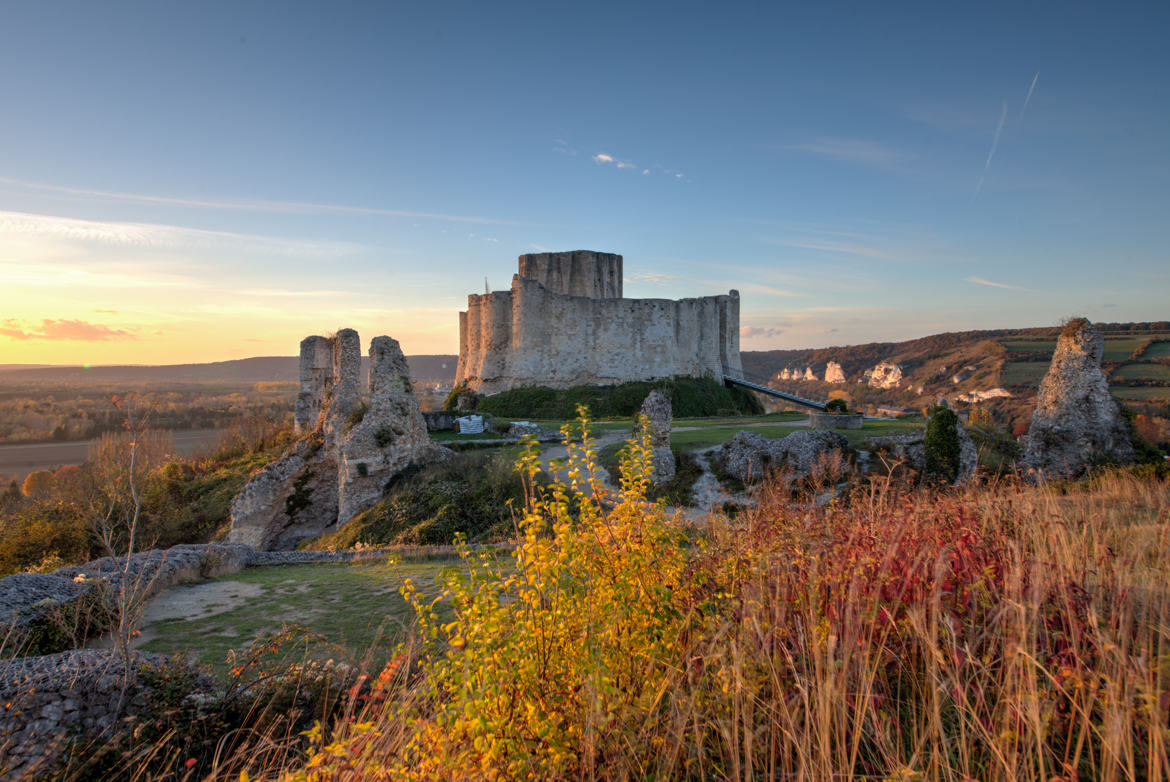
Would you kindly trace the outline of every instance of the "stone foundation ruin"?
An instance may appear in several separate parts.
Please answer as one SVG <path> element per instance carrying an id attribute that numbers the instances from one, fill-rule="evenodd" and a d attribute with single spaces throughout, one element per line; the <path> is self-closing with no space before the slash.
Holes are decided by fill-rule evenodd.
<path id="1" fill-rule="evenodd" d="M 468 295 L 468 311 L 459 313 L 460 347 L 456 384 L 487 395 L 527 385 L 566 388 L 582 385 L 602 385 L 679 376 L 742 377 L 739 343 L 739 293 L 734 290 L 725 295 L 675 300 L 622 298 L 623 259 L 621 255 L 588 251 L 522 255 L 510 290 Z"/>
<path id="2" fill-rule="evenodd" d="M 295 412 L 295 426 L 300 438 L 282 457 L 253 475 L 232 503 L 232 527 L 227 540 L 263 549 L 291 549 L 298 541 L 332 531 L 378 501 L 390 479 L 411 464 L 432 461 L 446 453 L 429 439 L 425 420 L 412 391 L 407 363 L 397 341 L 385 336 L 374 337 L 370 346 L 369 402 L 362 402 L 360 339 L 356 331 L 345 328 L 332 337 L 310 336 L 300 343 L 300 385 Z"/>

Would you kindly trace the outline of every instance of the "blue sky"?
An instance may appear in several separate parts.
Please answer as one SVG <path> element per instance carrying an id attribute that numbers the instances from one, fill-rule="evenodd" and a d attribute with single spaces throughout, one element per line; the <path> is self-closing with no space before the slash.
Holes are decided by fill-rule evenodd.
<path id="1" fill-rule="evenodd" d="M 592 248 L 625 255 L 626 296 L 673 297 L 742 291 L 744 349 L 803 347 L 910 338 L 946 330 L 1046 325 L 1076 313 L 1098 320 L 1169 319 L 1170 4 L 645 3 L 64 2 L 7 0 L 0 25 L 0 362 L 164 363 L 292 353 L 302 336 L 347 326 L 397 337 L 408 353 L 457 351 L 457 315 L 469 292 L 507 288 L 519 253 Z"/>

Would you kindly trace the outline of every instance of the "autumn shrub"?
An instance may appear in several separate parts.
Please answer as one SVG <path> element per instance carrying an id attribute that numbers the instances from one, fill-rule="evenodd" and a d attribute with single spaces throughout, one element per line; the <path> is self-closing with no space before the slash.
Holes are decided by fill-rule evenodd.
<path id="1" fill-rule="evenodd" d="M 443 596 L 431 602 L 407 585 L 417 610 L 420 657 L 395 674 L 393 694 L 317 733 L 307 762 L 284 774 L 290 780 L 425 779 L 857 779 L 1150 780 L 1167 778 L 1170 714 L 1170 485 L 1113 472 L 1068 494 L 1008 482 L 962 493 L 898 492 L 879 482 L 839 504 L 795 503 L 786 488 L 760 485 L 758 506 L 741 512 L 734 527 L 712 516 L 706 538 L 689 539 L 644 495 L 650 458 L 647 442 L 631 450 L 620 495 L 608 496 L 592 468 L 588 438 L 571 457 L 570 481 L 531 495 L 513 567 L 465 551 L 465 571 L 448 573 Z M 443 599 L 455 609 L 450 621 L 438 619 Z M 523 459 L 525 475 L 535 474 L 535 455 Z"/>

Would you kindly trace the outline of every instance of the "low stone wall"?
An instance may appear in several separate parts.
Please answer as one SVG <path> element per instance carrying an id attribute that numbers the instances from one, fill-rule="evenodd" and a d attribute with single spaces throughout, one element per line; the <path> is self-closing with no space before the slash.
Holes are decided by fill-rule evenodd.
<path id="1" fill-rule="evenodd" d="M 837 414 L 822 412 L 809 412 L 809 427 L 815 429 L 837 429 L 858 430 L 862 428 L 864 418 L 864 414 Z"/>
<path id="2" fill-rule="evenodd" d="M 423 411 L 423 415 L 428 432 L 435 431 L 454 431 L 455 427 L 455 422 L 457 415 L 441 411 Z"/>
<path id="3" fill-rule="evenodd" d="M 0 776 L 4 779 L 44 779 L 58 771 L 70 743 L 79 737 L 94 738 L 117 730 L 116 719 L 147 713 L 154 707 L 153 690 L 141 674 L 148 668 L 159 668 L 168 662 L 162 655 L 134 654 L 129 662 L 111 650 L 76 650 L 51 655 L 0 660 Z M 216 697 L 218 685 L 212 678 L 191 673 L 195 689 L 188 697 Z M 120 702 L 123 708 L 120 715 L 116 710 Z"/>
<path id="4" fill-rule="evenodd" d="M 143 679 L 142 672 L 169 662 L 161 655 L 134 653 L 128 663 L 112 649 L 93 649 L 0 659 L 0 779 L 38 779 L 50 776 L 61 763 L 70 741 L 94 739 L 116 729 L 115 720 L 122 716 L 148 714 L 154 705 L 148 677 Z M 236 573 L 247 567 L 328 563 L 372 559 L 395 553 L 406 558 L 437 558 L 457 555 L 457 546 L 419 546 L 337 551 L 257 551 L 240 543 L 189 544 L 117 558 L 103 558 L 81 565 L 62 568 L 49 574 L 21 573 L 0 580 L 0 637 L 8 654 L 19 648 L 21 637 L 50 612 L 86 598 L 107 599 L 123 586 L 140 591 L 143 600 L 174 585 Z M 220 696 L 220 685 L 214 679 L 191 672 L 195 688 L 189 697 L 210 700 Z M 120 715 L 116 713 L 120 700 L 124 708 Z M 472 551 L 486 546 L 471 546 Z"/>

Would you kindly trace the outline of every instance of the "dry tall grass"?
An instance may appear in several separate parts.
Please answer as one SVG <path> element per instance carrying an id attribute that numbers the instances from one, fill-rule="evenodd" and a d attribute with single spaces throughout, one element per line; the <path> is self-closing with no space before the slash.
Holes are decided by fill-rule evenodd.
<path id="1" fill-rule="evenodd" d="M 519 582 L 502 578 L 475 595 L 463 591 L 459 618 L 420 659 L 401 657 L 347 720 L 321 733 L 309 764 L 286 774 L 289 779 L 455 778 L 1026 780 L 1163 780 L 1170 770 L 1170 486 L 1113 473 L 1080 488 L 1032 487 L 1009 483 L 955 493 L 900 492 L 879 485 L 821 509 L 774 491 L 733 526 L 715 517 L 705 540 L 688 548 L 681 572 L 642 572 L 662 590 L 613 583 L 638 574 L 622 565 L 625 547 L 680 545 L 662 511 L 631 499 L 593 521 L 609 531 L 606 548 L 570 544 L 575 554 L 597 557 L 596 567 L 525 565 Z M 524 649 L 550 657 L 540 667 L 518 658 L 496 670 L 491 702 L 468 690 L 485 657 Z M 547 633 L 585 619 L 582 632 L 597 635 L 577 651 L 516 638 L 517 634 Z M 613 602 L 636 593 L 662 601 L 656 621 Z M 609 617 L 626 647 L 622 656 L 611 656 L 595 623 Z M 542 539 L 543 552 L 561 556 L 570 549 Z M 488 608 L 499 620 L 486 632 L 481 622 Z M 556 671 L 555 679 L 526 681 L 540 671 Z M 579 526 L 558 533 L 589 535 Z"/>
<path id="2" fill-rule="evenodd" d="M 716 516 L 699 540 L 688 539 L 662 509 L 641 501 L 636 478 L 615 508 L 590 501 L 590 458 L 578 460 L 580 495 L 566 489 L 531 508 L 514 568 L 494 570 L 488 561 L 474 563 L 470 580 L 452 575 L 447 590 L 456 607 L 456 621 L 441 625 L 423 602 L 419 635 L 380 676 L 353 690 L 344 719 L 314 731 L 309 759 L 293 769 L 253 762 L 251 776 L 293 780 L 441 779 L 984 780 L 1163 780 L 1170 777 L 1170 485 L 1114 472 L 1074 488 L 1006 483 L 953 493 L 899 490 L 880 483 L 821 508 L 774 489 L 733 525 Z"/>

